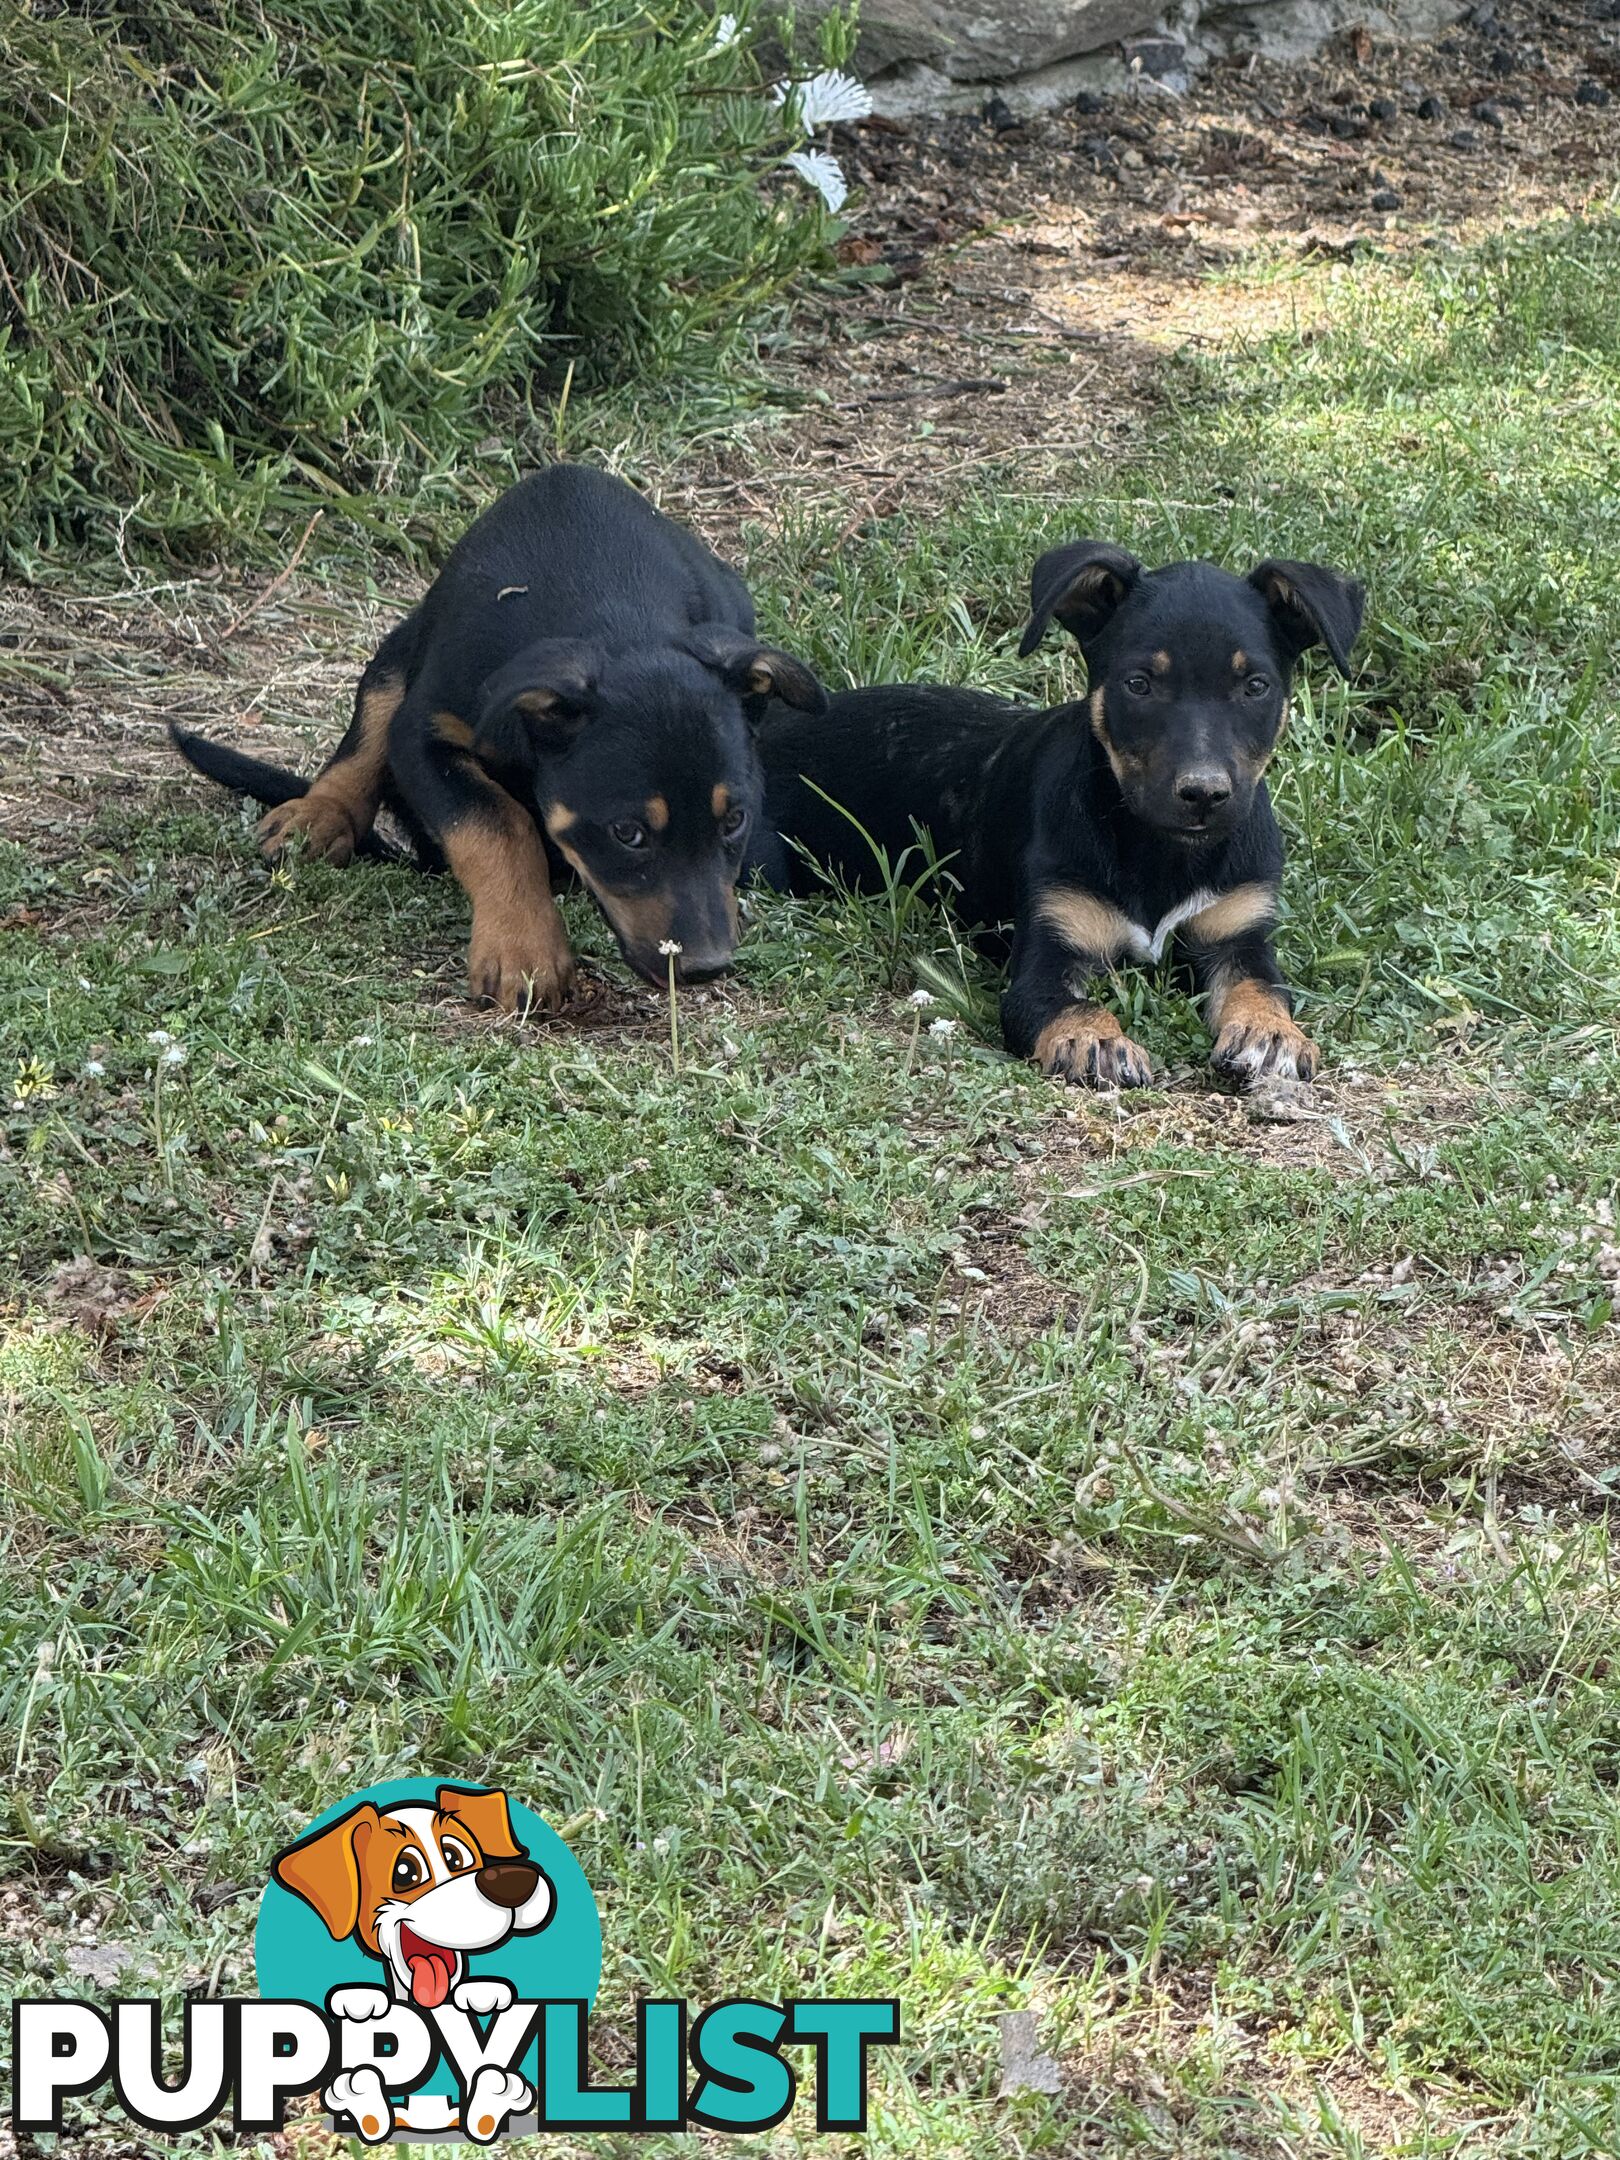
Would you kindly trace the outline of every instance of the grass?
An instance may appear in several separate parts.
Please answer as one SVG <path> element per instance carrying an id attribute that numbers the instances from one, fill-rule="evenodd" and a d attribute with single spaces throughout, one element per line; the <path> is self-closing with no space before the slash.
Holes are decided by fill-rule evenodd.
<path id="1" fill-rule="evenodd" d="M 465 521 L 468 503 L 532 461 L 565 388 L 661 384 L 666 403 L 691 404 L 746 366 L 746 334 L 781 291 L 828 256 L 829 222 L 780 162 L 801 131 L 767 96 L 747 3 L 732 11 L 736 35 L 717 38 L 718 11 L 617 0 L 584 11 L 564 0 L 353 7 L 336 0 L 224 1 L 208 10 L 164 0 L 142 8 L 22 10 L 7 30 L 8 100 L 0 118 L 0 560 L 31 574 L 73 553 L 285 553 L 317 511 L 350 538 L 396 540 L 399 515 Z M 848 38 L 838 15 L 821 26 L 821 49 L 835 58 Z"/>
<path id="2" fill-rule="evenodd" d="M 342 1790 L 417 1770 L 505 1780 L 568 1833 L 604 1908 L 606 2068 L 638 1992 L 898 1992 L 907 2039 L 875 2072 L 876 2154 L 1596 2155 L 1620 2143 L 1620 1727 L 1609 1513 L 1620 1364 L 1616 1327 L 1616 598 L 1620 229 L 1599 218 L 1428 261 L 1328 271 L 1331 328 L 1182 367 L 1135 469 L 1075 476 L 1069 528 L 1171 553 L 1319 555 L 1369 576 L 1373 626 L 1354 686 L 1310 682 L 1281 765 L 1280 808 L 1294 840 L 1285 952 L 1333 1071 L 1313 1123 L 1270 1126 L 1204 1085 L 1198 1019 L 1173 982 L 1123 977 L 1116 1004 L 1185 1083 L 1118 1104 L 1056 1092 L 979 1032 L 990 985 L 923 907 L 755 900 L 738 984 L 681 998 L 679 1072 L 657 1002 L 627 1000 L 622 1028 L 513 1033 L 465 1013 L 456 897 L 402 872 L 262 871 L 238 823 L 167 791 L 100 810 L 63 861 L 5 852 L 0 966 L 17 1098 L 5 1124 L 0 1741 L 13 1799 L 0 1825 L 0 1957 L 15 1992 L 102 1985 L 122 1957 L 144 1990 L 249 1986 L 248 1931 L 268 1852 Z M 931 519 L 892 518 L 840 552 L 809 524 L 753 551 L 763 613 L 840 676 L 914 672 L 1056 694 L 1073 664 L 1010 659 L 1025 576 L 1051 516 L 1003 482 Z M 997 2014 L 1032 2009 L 1065 2089 L 998 2098 Z M 907 1002 L 917 975 L 954 990 L 940 1035 Z M 600 926 L 571 902 L 579 942 L 615 974 Z"/>

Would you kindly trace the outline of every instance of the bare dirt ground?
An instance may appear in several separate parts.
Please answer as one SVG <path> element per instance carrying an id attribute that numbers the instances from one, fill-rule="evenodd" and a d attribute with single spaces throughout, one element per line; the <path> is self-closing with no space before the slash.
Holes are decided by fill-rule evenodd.
<path id="1" fill-rule="evenodd" d="M 660 498 L 727 548 L 747 522 L 770 528 L 785 507 L 845 510 L 847 538 L 870 519 L 943 498 L 970 473 L 1007 465 L 1024 494 L 1040 495 L 1075 456 L 1117 460 L 1149 419 L 1165 359 L 1186 347 L 1266 335 L 1317 304 L 1314 283 L 1289 269 L 1377 249 L 1393 253 L 1581 211 L 1620 186 L 1620 0 L 1590 0 L 1582 13 L 1547 5 L 1478 10 L 1439 44 L 1400 46 L 1352 34 L 1306 64 L 1227 63 L 1180 98 L 1153 86 L 1009 127 L 974 118 L 844 129 L 841 153 L 860 191 L 842 256 L 868 278 L 804 308 L 782 375 L 793 417 L 711 448 L 661 479 Z M 230 569 L 169 579 L 135 568 L 86 588 L 0 589 L 0 831 L 58 855 L 73 842 L 91 795 L 135 798 L 160 780 L 181 786 L 165 725 L 200 725 L 307 767 L 341 730 L 358 671 L 392 617 L 420 588 L 402 574 L 392 592 L 337 592 L 292 564 L 275 576 Z"/>

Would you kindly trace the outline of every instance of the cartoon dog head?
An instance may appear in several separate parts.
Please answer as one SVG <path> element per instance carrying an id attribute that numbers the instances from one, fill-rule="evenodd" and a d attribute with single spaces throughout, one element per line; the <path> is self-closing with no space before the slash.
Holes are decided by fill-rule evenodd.
<path id="1" fill-rule="evenodd" d="M 515 1840 L 505 1793 L 440 1786 L 433 1803 L 397 1803 L 380 1810 L 369 1801 L 281 1852 L 272 1864 L 273 1879 L 313 1907 L 335 1941 L 351 1936 L 387 1968 L 393 1992 L 423 2009 L 437 2008 L 466 1975 L 467 1956 L 495 1948 L 515 1933 L 535 1933 L 551 1919 L 556 1905 L 553 1883 Z"/>

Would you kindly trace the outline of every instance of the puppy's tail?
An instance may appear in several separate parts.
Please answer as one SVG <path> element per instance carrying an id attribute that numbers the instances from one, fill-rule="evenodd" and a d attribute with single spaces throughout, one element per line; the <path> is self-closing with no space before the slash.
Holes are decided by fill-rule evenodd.
<path id="1" fill-rule="evenodd" d="M 307 779 L 234 750 L 170 722 L 169 733 L 176 748 L 191 765 L 215 781 L 270 808 L 307 795 L 311 783 Z"/>
<path id="2" fill-rule="evenodd" d="M 170 722 L 169 731 L 173 744 L 190 765 L 225 787 L 270 808 L 307 795 L 311 782 L 306 778 L 244 754 Z M 420 845 L 415 856 L 408 856 L 370 832 L 355 846 L 356 857 L 393 862 L 416 860 L 427 868 Z"/>

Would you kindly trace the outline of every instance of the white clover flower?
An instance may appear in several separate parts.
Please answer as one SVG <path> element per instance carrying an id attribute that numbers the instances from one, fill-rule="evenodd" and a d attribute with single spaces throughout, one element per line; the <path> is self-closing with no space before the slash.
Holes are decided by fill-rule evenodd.
<path id="1" fill-rule="evenodd" d="M 941 1017 L 930 1022 L 928 1031 L 931 1036 L 944 1038 L 954 1035 L 957 1023 L 953 1019 Z"/>
<path id="2" fill-rule="evenodd" d="M 672 939 L 667 939 L 660 942 L 658 949 L 661 956 L 670 957 L 680 955 L 684 949 L 681 943 Z"/>
<path id="3" fill-rule="evenodd" d="M 88 1059 L 82 1069 L 82 1077 L 89 1079 L 97 1079 L 105 1076 L 106 1067 L 102 1061 L 94 1059 Z"/>
<path id="4" fill-rule="evenodd" d="M 923 1008 L 931 1006 L 935 1003 L 934 995 L 925 988 L 919 987 L 910 994 L 909 1001 L 914 1007 Z"/>
<path id="5" fill-rule="evenodd" d="M 820 194 L 828 211 L 835 214 L 847 199 L 848 186 L 838 161 L 823 151 L 791 152 L 784 161 Z"/>
<path id="6" fill-rule="evenodd" d="M 716 57 L 736 44 L 740 34 L 738 19 L 733 13 L 723 13 L 715 25 L 715 40 L 703 57 L 707 59 Z"/>
<path id="7" fill-rule="evenodd" d="M 164 1066 L 174 1068 L 185 1064 L 188 1057 L 187 1047 L 181 1042 L 170 1042 L 163 1051 L 161 1062 Z"/>
<path id="8" fill-rule="evenodd" d="M 855 78 L 841 71 L 829 69 L 822 71 L 797 86 L 785 79 L 774 86 L 770 94 L 774 104 L 785 107 L 791 104 L 800 126 L 807 132 L 813 132 L 817 127 L 866 118 L 873 110 L 870 91 Z"/>
<path id="9" fill-rule="evenodd" d="M 170 1044 L 175 1038 L 167 1031 L 160 1028 L 149 1033 L 146 1038 L 148 1043 L 157 1047 L 164 1047 Z"/>

